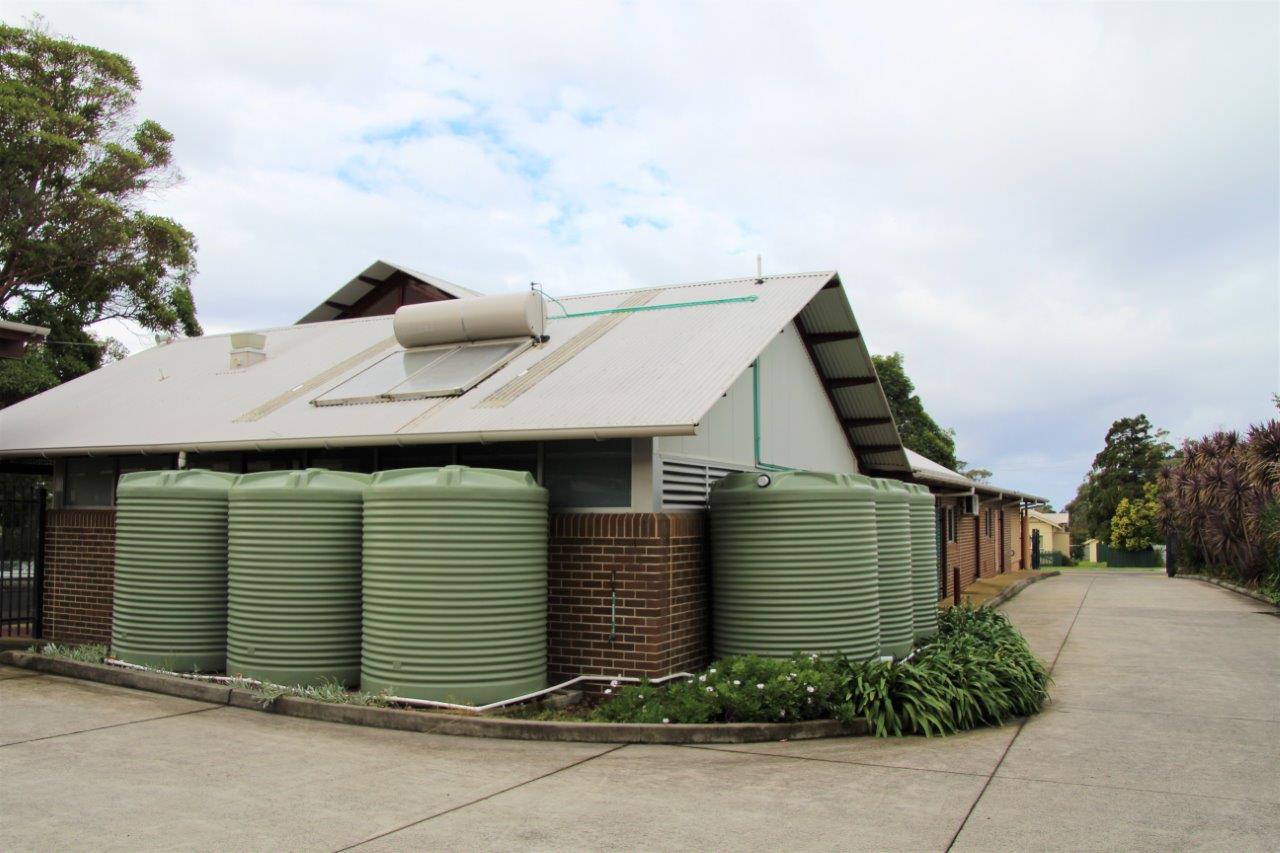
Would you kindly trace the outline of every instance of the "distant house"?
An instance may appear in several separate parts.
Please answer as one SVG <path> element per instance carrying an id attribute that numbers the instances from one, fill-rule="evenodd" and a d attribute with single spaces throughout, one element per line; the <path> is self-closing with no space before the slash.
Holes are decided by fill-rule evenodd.
<path id="1" fill-rule="evenodd" d="M 1035 509 L 1031 509 L 1028 513 L 1028 522 L 1031 530 L 1039 533 L 1042 552 L 1058 552 L 1066 556 L 1070 556 L 1070 544 L 1069 517 L 1068 513 L 1050 513 Z"/>
<path id="2" fill-rule="evenodd" d="M 539 300 L 536 334 L 421 349 L 400 344 L 392 316 L 401 306 L 478 297 L 474 290 L 379 260 L 290 325 L 181 340 L 140 352 L 0 412 L 0 461 L 53 460 L 56 505 L 49 515 L 45 634 L 54 639 L 103 641 L 109 637 L 115 485 L 122 472 L 180 466 L 239 472 L 310 467 L 367 471 L 454 463 L 530 471 L 549 491 L 552 508 L 549 553 L 549 667 L 552 676 L 588 673 L 664 674 L 699 665 L 706 654 L 707 586 L 704 510 L 710 484 L 730 471 L 796 468 L 920 480 L 939 493 L 941 520 L 964 485 L 975 496 L 973 576 L 1017 567 L 1023 548 L 1010 543 L 1021 493 L 952 481 L 912 462 L 905 452 L 840 277 L 832 271 L 701 282 Z"/>

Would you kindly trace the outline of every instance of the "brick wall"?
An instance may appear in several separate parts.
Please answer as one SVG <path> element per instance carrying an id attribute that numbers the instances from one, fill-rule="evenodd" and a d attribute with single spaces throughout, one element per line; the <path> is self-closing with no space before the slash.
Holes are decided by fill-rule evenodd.
<path id="1" fill-rule="evenodd" d="M 1016 571 L 1020 569 L 1020 562 L 1022 551 L 1021 536 L 1021 512 L 1018 504 L 1007 505 L 1004 511 L 1005 521 L 1005 545 L 1007 553 L 1005 567 L 1005 571 Z"/>
<path id="2" fill-rule="evenodd" d="M 707 590 L 705 516 L 693 513 L 591 513 L 552 515 L 548 559 L 548 669 L 552 681 L 583 674 L 663 675 L 700 666 L 707 658 Z"/>
<path id="3" fill-rule="evenodd" d="M 955 508 L 957 541 L 946 543 L 946 596 L 954 595 L 954 570 L 959 567 L 961 590 L 971 584 L 977 578 L 977 561 L 975 549 L 975 517 L 963 514 L 961 510 L 963 500 L 956 498 L 937 499 L 938 505 L 943 508 Z M 977 516 L 979 525 L 982 517 Z"/>
<path id="4" fill-rule="evenodd" d="M 110 643 L 113 590 L 115 530 L 115 509 L 54 509 L 47 514 L 44 573 L 43 638 L 61 642 Z"/>
<path id="5" fill-rule="evenodd" d="M 978 533 L 980 541 L 980 554 L 979 577 L 990 577 L 999 573 L 999 559 L 1000 541 L 999 518 L 1000 505 L 998 501 L 984 501 L 981 506 L 978 518 Z M 991 524 L 989 533 L 987 526 L 987 516 L 989 510 Z"/>

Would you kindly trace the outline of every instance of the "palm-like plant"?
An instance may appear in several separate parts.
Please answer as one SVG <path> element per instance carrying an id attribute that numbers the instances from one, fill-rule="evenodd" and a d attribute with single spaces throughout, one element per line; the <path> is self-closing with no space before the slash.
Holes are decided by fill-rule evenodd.
<path id="1" fill-rule="evenodd" d="M 1243 581 L 1253 580 L 1271 563 L 1280 562 L 1280 525 L 1275 520 L 1280 514 L 1276 507 L 1280 502 L 1280 420 L 1252 426 L 1245 437 L 1234 431 L 1221 431 L 1183 444 L 1180 460 L 1161 473 L 1157 481 L 1161 528 L 1168 534 L 1178 534 L 1204 562 L 1231 568 Z"/>

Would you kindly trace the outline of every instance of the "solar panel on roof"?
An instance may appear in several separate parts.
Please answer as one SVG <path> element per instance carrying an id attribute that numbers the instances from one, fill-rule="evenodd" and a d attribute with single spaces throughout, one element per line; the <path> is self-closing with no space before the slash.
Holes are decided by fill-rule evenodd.
<path id="1" fill-rule="evenodd" d="M 461 346 L 417 372 L 389 390 L 384 396 L 394 399 L 411 399 L 424 397 L 449 396 L 463 393 L 497 370 L 519 351 L 529 345 L 527 340 L 513 342 L 474 344 Z"/>
<path id="2" fill-rule="evenodd" d="M 499 369 L 530 344 L 528 339 L 441 346 L 408 350 L 390 354 L 311 401 L 314 406 L 346 405 L 456 395 L 462 394 Z"/>

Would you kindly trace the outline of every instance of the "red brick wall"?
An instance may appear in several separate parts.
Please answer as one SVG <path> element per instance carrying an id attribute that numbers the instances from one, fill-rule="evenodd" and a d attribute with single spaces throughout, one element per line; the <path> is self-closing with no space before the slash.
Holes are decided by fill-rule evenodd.
<path id="1" fill-rule="evenodd" d="M 553 682 L 581 674 L 663 675 L 700 666 L 707 660 L 707 592 L 705 516 L 694 513 L 590 513 L 552 515 L 548 559 L 548 669 Z M 611 635 L 611 600 L 616 592 L 616 618 Z"/>
<path id="2" fill-rule="evenodd" d="M 59 509 L 48 511 L 44 571 L 43 638 L 61 642 L 110 643 L 113 591 L 115 528 L 115 509 Z"/>
<path id="3" fill-rule="evenodd" d="M 978 533 L 981 545 L 979 577 L 990 577 L 999 573 L 999 519 L 1000 505 L 998 501 L 984 501 L 981 505 L 978 520 Z M 990 520 L 991 524 L 989 534 L 987 527 L 987 511 L 991 512 Z"/>
<path id="4" fill-rule="evenodd" d="M 958 541 L 946 543 L 946 596 L 954 595 L 954 570 L 959 567 L 961 590 L 970 585 L 977 577 L 977 564 L 975 550 L 975 517 L 961 513 L 962 500 L 957 498 L 943 498 L 936 501 L 941 508 L 951 507 L 956 509 L 956 529 Z"/>

